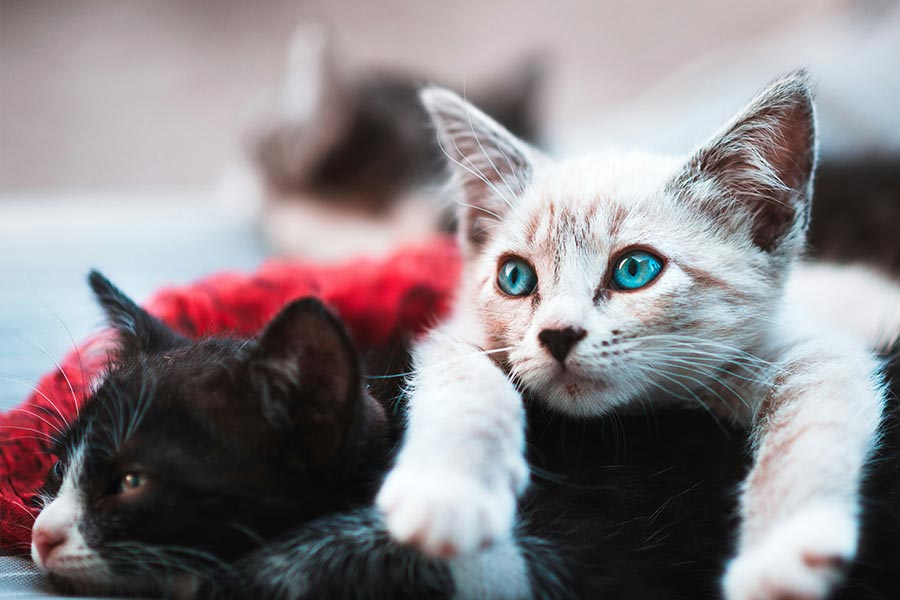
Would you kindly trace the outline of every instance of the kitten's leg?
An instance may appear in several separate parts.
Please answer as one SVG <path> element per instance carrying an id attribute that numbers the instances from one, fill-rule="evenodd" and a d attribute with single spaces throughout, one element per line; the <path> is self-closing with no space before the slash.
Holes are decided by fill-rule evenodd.
<path id="1" fill-rule="evenodd" d="M 451 566 L 445 563 L 417 556 L 414 550 L 397 545 L 390 539 L 374 509 L 362 509 L 351 512 L 326 516 L 305 524 L 275 541 L 265 545 L 239 562 L 233 576 L 234 580 L 224 590 L 212 587 L 206 597 L 217 600 L 224 599 L 264 598 L 283 600 L 365 597 L 370 598 L 452 598 L 454 586 Z"/>
<path id="2" fill-rule="evenodd" d="M 396 544 L 387 533 L 377 512 L 369 507 L 345 513 L 325 516 L 303 525 L 275 541 L 265 545 L 239 562 L 228 587 L 210 588 L 201 598 L 262 598 L 286 600 L 365 597 L 370 599 L 419 598 L 526 600 L 548 590 L 556 597 L 571 597 L 568 588 L 555 582 L 568 576 L 568 572 L 558 561 L 552 547 L 545 542 L 533 538 L 511 539 L 482 552 L 448 561 L 424 557 L 411 548 Z"/>
<path id="3" fill-rule="evenodd" d="M 528 469 L 524 457 L 524 409 L 520 395 L 508 378 L 482 350 L 455 337 L 450 324 L 432 332 L 416 351 L 416 374 L 410 399 L 408 429 L 402 449 L 377 498 L 390 532 L 399 542 L 413 544 L 432 556 L 448 556 L 471 552 L 509 534 L 515 515 L 516 496 L 527 485 Z"/>
<path id="4" fill-rule="evenodd" d="M 856 341 L 835 337 L 807 341 L 790 349 L 783 357 L 781 370 L 758 412 L 755 426 L 754 465 L 744 485 L 741 502 L 742 526 L 738 554 L 728 567 L 724 583 L 728 600 L 773 599 L 817 599 L 825 597 L 855 555 L 858 533 L 859 491 L 863 467 L 874 448 L 885 399 L 877 361 Z"/>

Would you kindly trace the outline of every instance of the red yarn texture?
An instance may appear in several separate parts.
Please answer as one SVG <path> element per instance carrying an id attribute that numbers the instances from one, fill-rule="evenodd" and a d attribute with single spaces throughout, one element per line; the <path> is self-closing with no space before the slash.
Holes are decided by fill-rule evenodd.
<path id="1" fill-rule="evenodd" d="M 438 238 L 423 246 L 405 248 L 382 260 L 359 259 L 328 266 L 288 260 L 268 260 L 255 274 L 219 273 L 184 287 L 163 289 L 146 304 L 147 310 L 180 332 L 192 337 L 223 334 L 250 338 L 289 301 L 306 296 L 317 296 L 341 315 L 361 349 L 376 349 L 422 332 L 448 311 L 460 268 L 458 252 L 451 238 Z M 35 392 L 18 407 L 0 415 L 0 546 L 5 554 L 27 553 L 31 526 L 38 511 L 33 505 L 35 493 L 42 484 L 53 459 L 47 452 L 50 437 L 58 433 L 76 414 L 92 383 L 108 365 L 108 335 L 97 335 L 62 360 L 58 369 L 40 379 Z"/>

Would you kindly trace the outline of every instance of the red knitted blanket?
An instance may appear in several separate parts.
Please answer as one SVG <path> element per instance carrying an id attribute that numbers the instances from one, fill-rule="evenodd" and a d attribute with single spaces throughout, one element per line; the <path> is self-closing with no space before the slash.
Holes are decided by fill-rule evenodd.
<path id="1" fill-rule="evenodd" d="M 323 300 L 343 317 L 361 349 L 379 348 L 420 332 L 447 312 L 459 272 L 459 257 L 452 239 L 440 238 L 424 246 L 402 249 L 384 260 L 359 259 L 331 266 L 281 260 L 268 261 L 254 274 L 219 273 L 187 286 L 162 290 L 149 301 L 145 308 L 180 332 L 193 337 L 227 334 L 244 337 L 253 336 L 284 304 L 296 298 L 313 295 Z M 46 452 L 52 438 L 73 418 L 95 379 L 106 368 L 108 336 L 102 334 L 86 342 L 62 360 L 58 369 L 42 378 L 31 395 L 18 407 L 0 415 L 0 545 L 5 553 L 23 554 L 30 541 L 30 529 L 38 510 L 33 506 L 34 495 L 43 481 L 53 457 Z"/>

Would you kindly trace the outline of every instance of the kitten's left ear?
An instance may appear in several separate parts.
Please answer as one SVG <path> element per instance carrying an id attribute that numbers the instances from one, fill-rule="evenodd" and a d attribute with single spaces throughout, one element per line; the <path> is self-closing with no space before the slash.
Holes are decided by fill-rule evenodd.
<path id="1" fill-rule="evenodd" d="M 458 212 L 460 242 L 465 252 L 477 252 L 487 240 L 492 222 L 502 221 L 530 181 L 535 163 L 541 154 L 523 142 L 486 114 L 453 92 L 440 88 L 427 88 L 419 94 L 436 128 L 441 148 L 449 160 L 462 198 Z"/>
<path id="2" fill-rule="evenodd" d="M 816 158 L 814 109 L 806 71 L 800 70 L 779 79 L 762 92 L 737 116 L 696 153 L 675 181 L 675 190 L 686 194 L 691 202 L 699 203 L 701 209 L 729 231 L 749 236 L 750 241 L 759 248 L 770 253 L 794 253 L 801 249 L 809 219 L 812 179 Z"/>
<path id="3" fill-rule="evenodd" d="M 302 437 L 301 443 L 314 464 L 320 464 L 332 456 L 342 445 L 363 398 L 361 374 L 356 350 L 342 323 L 318 299 L 306 298 L 288 304 L 269 324 L 259 338 L 250 358 L 251 366 L 262 375 L 267 384 L 263 399 L 263 412 L 270 425 L 279 430 L 297 431 Z"/>
<path id="4" fill-rule="evenodd" d="M 98 271 L 91 271 L 88 278 L 89 284 L 111 327 L 116 330 L 121 351 L 126 354 L 137 352 L 160 352 L 183 344 L 187 340 L 139 306 Z"/>

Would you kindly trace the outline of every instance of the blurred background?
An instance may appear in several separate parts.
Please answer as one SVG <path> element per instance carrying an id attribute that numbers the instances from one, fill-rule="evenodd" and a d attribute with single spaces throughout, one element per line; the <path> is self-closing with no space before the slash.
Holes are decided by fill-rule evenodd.
<path id="1" fill-rule="evenodd" d="M 823 152 L 830 156 L 891 157 L 900 154 L 900 17 L 896 1 L 809 0 L 588 2 L 284 0 L 0 0 L 0 378 L 0 406 L 16 403 L 52 361 L 101 324 L 83 283 L 88 268 L 97 267 L 140 301 L 162 284 L 183 283 L 217 269 L 251 270 L 273 252 L 335 260 L 350 253 L 382 251 L 385 241 L 427 234 L 442 223 L 419 213 L 399 197 L 432 193 L 407 171 L 421 166 L 409 157 L 428 144 L 402 128 L 423 125 L 422 116 L 399 91 L 432 81 L 504 97 L 509 118 L 536 142 L 564 153 L 611 143 L 683 151 L 704 138 L 770 79 L 798 65 L 810 65 L 820 89 Z M 358 176 L 323 175 L 317 165 L 284 175 L 327 146 L 359 144 L 359 124 L 373 121 L 405 145 L 397 160 L 411 166 L 400 173 L 382 165 Z M 326 248 L 307 231 L 353 230 L 357 246 Z M 381 229 L 403 223 L 403 234 L 361 233 L 373 220 Z M 315 90 L 310 111 L 291 110 L 289 101 L 303 102 L 305 90 Z M 300 38 L 293 34 L 301 23 L 312 24 Z M 359 198 L 378 187 L 377 201 Z M 325 218 L 332 229 L 309 225 Z M 395 86 L 394 73 L 411 73 Z M 524 101 L 510 109 L 510 96 Z"/>
<path id="2" fill-rule="evenodd" d="M 828 13 L 841 3 L 818 0 L 761 0 L 750 2 L 640 0 L 633 2 L 536 2 L 460 0 L 448 2 L 329 0 L 76 0 L 1 0 L 0 5 L 0 186 L 4 191 L 109 189 L 204 185 L 217 176 L 236 150 L 236 143 L 254 102 L 278 81 L 290 35 L 297 24 L 312 17 L 332 23 L 342 51 L 353 64 L 403 68 L 457 86 L 491 76 L 510 63 L 534 52 L 545 53 L 552 64 L 545 84 L 549 128 L 569 125 L 607 106 L 631 98 L 689 60 L 723 46 Z"/>

